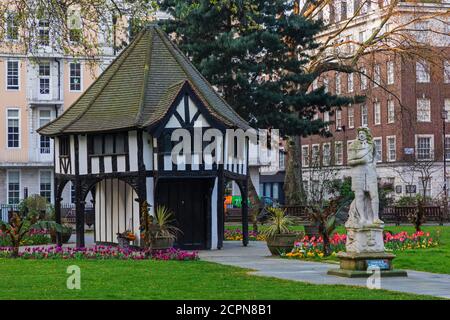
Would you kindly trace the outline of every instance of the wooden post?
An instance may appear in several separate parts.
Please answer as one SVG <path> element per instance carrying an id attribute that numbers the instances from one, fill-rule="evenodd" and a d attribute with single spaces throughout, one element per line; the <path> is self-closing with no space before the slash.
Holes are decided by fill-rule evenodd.
<path id="1" fill-rule="evenodd" d="M 242 180 L 241 185 L 242 185 L 241 190 L 242 206 L 241 204 L 242 210 L 242 216 L 243 246 L 247 246 L 249 241 L 248 222 L 248 201 L 247 203 L 248 195 L 248 185 L 247 179 L 243 181 Z"/>
<path id="2" fill-rule="evenodd" d="M 223 165 L 219 164 L 218 163 L 219 168 L 218 173 L 218 182 L 217 205 L 217 212 L 218 234 L 218 249 L 221 249 L 223 246 L 225 223 L 224 200 L 224 180 Z"/>
<path id="3" fill-rule="evenodd" d="M 81 182 L 78 179 L 75 183 L 75 187 L 76 217 L 76 247 L 81 248 L 85 247 L 85 236 L 84 232 L 85 222 L 85 202 L 82 198 Z"/>
<path id="4" fill-rule="evenodd" d="M 61 205 L 62 199 L 60 195 L 56 193 L 55 198 L 55 222 L 60 225 L 61 225 Z M 62 236 L 61 232 L 56 232 L 56 242 L 57 246 L 62 246 Z M 55 190 L 59 190 L 59 189 L 58 185 L 55 189 Z"/>

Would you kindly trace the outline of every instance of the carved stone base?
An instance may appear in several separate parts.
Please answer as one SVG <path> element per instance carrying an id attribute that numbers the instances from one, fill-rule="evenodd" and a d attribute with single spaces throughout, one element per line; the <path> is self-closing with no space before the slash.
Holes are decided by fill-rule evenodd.
<path id="1" fill-rule="evenodd" d="M 374 270 L 379 270 L 382 277 L 407 276 L 406 271 L 393 269 L 392 259 L 396 258 L 394 254 L 382 252 L 355 253 L 341 252 L 337 255 L 340 261 L 340 269 L 330 269 L 327 274 L 331 275 L 354 278 L 352 277 L 368 277 L 374 274 Z"/>
<path id="2" fill-rule="evenodd" d="M 347 227 L 347 231 L 346 250 L 349 253 L 355 253 L 384 252 L 383 227 L 382 223 L 381 225 L 373 225 L 359 228 Z"/>

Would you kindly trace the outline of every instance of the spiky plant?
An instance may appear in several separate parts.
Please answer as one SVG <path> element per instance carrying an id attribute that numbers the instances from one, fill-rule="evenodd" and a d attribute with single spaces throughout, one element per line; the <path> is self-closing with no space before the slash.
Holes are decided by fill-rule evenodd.
<path id="1" fill-rule="evenodd" d="M 155 213 L 155 222 L 158 227 L 156 232 L 155 237 L 167 237 L 175 239 L 178 232 L 181 232 L 181 230 L 174 226 L 175 220 L 173 217 L 173 212 L 165 206 L 157 206 Z"/>
<path id="2" fill-rule="evenodd" d="M 292 218 L 287 215 L 283 209 L 270 207 L 271 208 L 267 208 L 268 213 L 269 211 L 270 217 L 268 223 L 267 228 L 263 230 L 262 234 L 267 238 L 272 238 L 276 235 L 281 234 L 285 234 L 290 233 L 290 228 L 293 224 Z"/>

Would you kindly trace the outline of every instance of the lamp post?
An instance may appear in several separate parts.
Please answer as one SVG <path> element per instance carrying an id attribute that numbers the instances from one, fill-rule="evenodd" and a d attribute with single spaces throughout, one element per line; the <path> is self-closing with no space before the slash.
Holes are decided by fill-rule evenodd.
<path id="1" fill-rule="evenodd" d="M 443 126 L 443 131 L 442 135 L 443 143 L 443 155 L 444 175 L 444 184 L 443 184 L 445 213 L 446 215 L 448 211 L 448 193 L 447 182 L 446 161 L 446 142 L 445 144 L 446 136 L 446 122 L 448 117 L 448 113 L 446 110 L 442 110 L 441 115 Z"/>

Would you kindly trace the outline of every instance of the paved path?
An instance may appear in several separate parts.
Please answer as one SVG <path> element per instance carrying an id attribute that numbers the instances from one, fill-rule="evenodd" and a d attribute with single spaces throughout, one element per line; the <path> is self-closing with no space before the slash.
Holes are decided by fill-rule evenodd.
<path id="1" fill-rule="evenodd" d="M 345 278 L 327 275 L 327 271 L 331 268 L 337 268 L 338 264 L 324 263 L 319 263 L 306 261 L 275 258 L 271 257 L 267 248 L 265 242 L 251 241 L 248 247 L 242 247 L 241 242 L 235 241 L 225 241 L 223 250 L 207 251 L 200 251 L 200 257 L 201 259 L 222 264 L 246 268 L 256 270 L 251 274 L 262 276 L 267 276 L 290 280 L 299 281 L 317 284 L 338 284 L 345 285 L 366 286 L 366 279 L 356 278 Z M 408 270 L 408 277 L 381 278 L 381 289 L 417 294 L 437 296 L 450 299 L 450 275 L 413 271 Z"/>

